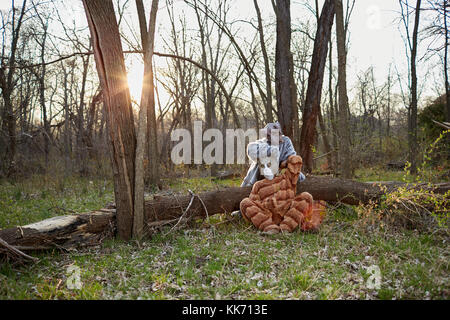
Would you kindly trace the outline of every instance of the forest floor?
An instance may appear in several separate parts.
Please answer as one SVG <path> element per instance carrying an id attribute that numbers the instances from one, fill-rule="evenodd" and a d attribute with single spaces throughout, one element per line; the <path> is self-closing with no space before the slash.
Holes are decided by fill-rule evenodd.
<path id="1" fill-rule="evenodd" d="M 447 236 L 385 226 L 381 227 L 363 223 L 354 207 L 342 206 L 328 209 L 326 218 L 319 232 L 308 233 L 297 231 L 292 234 L 264 236 L 241 219 L 230 219 L 224 215 L 215 215 L 207 221 L 199 221 L 181 230 L 170 231 L 169 227 L 148 240 L 124 242 L 117 240 L 106 240 L 99 246 L 66 252 L 57 250 L 33 255 L 39 258 L 38 263 L 18 266 L 7 263 L 0 264 L 0 299 L 449 299 L 450 293 L 449 267 L 450 255 Z M 113 201 L 112 183 L 102 179 L 65 178 L 37 176 L 15 184 L 0 183 L 0 228 L 22 225 L 54 216 L 98 209 Z M 240 178 L 215 182 L 207 177 L 167 181 L 169 189 L 180 192 L 212 190 L 220 186 L 238 186 Z M 364 181 L 401 180 L 403 172 L 385 172 L 376 168 L 357 173 L 358 179 Z M 69 289 L 67 280 L 70 276 L 69 267 L 78 267 L 81 283 L 79 289 Z M 374 287 L 370 270 L 379 270 L 380 280 Z"/>

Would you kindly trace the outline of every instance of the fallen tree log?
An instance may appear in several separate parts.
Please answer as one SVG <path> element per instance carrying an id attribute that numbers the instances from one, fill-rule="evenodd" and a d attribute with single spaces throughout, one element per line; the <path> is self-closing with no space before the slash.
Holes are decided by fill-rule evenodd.
<path id="1" fill-rule="evenodd" d="M 383 195 L 407 184 L 396 182 L 385 182 L 367 183 L 330 177 L 316 176 L 309 176 L 306 180 L 297 185 L 297 194 L 306 191 L 312 194 L 313 198 L 317 200 L 323 200 L 329 202 L 340 202 L 351 205 L 366 204 L 370 201 L 378 201 Z M 206 213 L 210 215 L 238 210 L 240 202 L 251 193 L 251 187 L 236 187 L 213 191 L 199 194 L 192 204 L 190 210 L 192 214 L 205 217 Z M 145 206 L 145 221 L 148 222 L 173 219 L 180 216 L 181 212 L 187 207 L 192 197 L 188 195 L 186 196 L 165 196 L 161 197 L 155 196 L 153 200 L 146 201 Z M 412 188 L 423 188 L 427 190 L 434 190 L 435 193 L 443 194 L 450 190 L 450 183 L 433 184 L 430 188 L 426 184 L 422 184 L 415 186 L 409 186 Z M 203 200 L 207 210 L 207 213 L 200 202 L 199 198 Z"/>
<path id="2" fill-rule="evenodd" d="M 65 249 L 75 247 L 87 246 L 99 243 L 101 239 L 114 233 L 115 223 L 115 214 L 116 210 L 113 208 L 107 208 L 99 210 L 80 214 L 52 217 L 48 219 L 24 226 L 0 230 L 0 238 L 20 251 L 43 250 L 55 248 Z"/>
<path id="3" fill-rule="evenodd" d="M 112 235 L 115 224 L 115 207 L 111 207 L 87 213 L 55 217 L 25 226 L 0 230 L 0 238 L 22 251 L 56 248 L 66 248 L 96 244 L 107 235 Z M 145 222 L 148 227 L 156 227 L 177 222 L 182 215 L 186 218 L 210 216 L 219 213 L 228 213 L 239 209 L 240 201 L 250 194 L 251 187 L 234 187 L 197 194 L 181 195 L 155 195 L 153 199 L 145 201 Z M 340 202 L 351 205 L 366 204 L 370 201 L 379 201 L 383 195 L 392 191 L 406 184 L 395 182 L 365 183 L 329 177 L 311 176 L 297 186 L 297 193 L 307 191 L 313 195 L 314 199 L 330 202 Z M 420 188 L 440 194 L 444 194 L 450 190 L 450 183 L 443 183 L 430 186 L 424 184 L 416 186 L 407 186 L 411 188 Z"/>

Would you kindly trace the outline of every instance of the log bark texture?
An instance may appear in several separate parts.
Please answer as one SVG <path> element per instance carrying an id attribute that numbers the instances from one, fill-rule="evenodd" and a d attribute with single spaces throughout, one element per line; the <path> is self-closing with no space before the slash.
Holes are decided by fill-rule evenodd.
<path id="1" fill-rule="evenodd" d="M 114 7 L 111 0 L 83 0 L 83 2 L 91 36 L 98 75 L 102 89 L 107 128 L 109 136 L 108 141 L 113 172 L 115 199 L 117 207 L 117 224 L 119 237 L 125 240 L 131 239 L 134 208 L 135 159 L 136 143 L 136 138 L 130 94 L 127 81 L 125 64 L 119 30 L 115 15 Z"/>
<path id="2" fill-rule="evenodd" d="M 278 108 L 277 109 L 278 116 L 283 134 L 287 135 L 293 142 L 295 147 L 298 138 L 294 129 L 297 109 L 295 91 L 295 85 L 293 77 L 294 68 L 293 67 L 293 59 L 291 51 L 291 25 L 290 0 L 277 0 L 274 6 L 274 10 L 276 14 L 276 39 L 275 62 L 275 89 Z"/>
<path id="3" fill-rule="evenodd" d="M 367 204 L 370 201 L 379 201 L 382 195 L 391 192 L 401 186 L 405 186 L 405 183 L 395 182 L 387 182 L 367 183 L 330 177 L 316 176 L 310 176 L 305 180 L 297 185 L 297 194 L 307 191 L 313 196 L 314 200 L 323 200 L 327 202 L 340 202 L 351 205 Z M 214 214 L 234 211 L 239 209 L 239 205 L 241 200 L 249 196 L 252 187 L 236 187 L 220 190 L 202 193 L 195 198 L 188 213 L 203 217 L 207 215 L 198 197 L 202 199 L 210 216 Z M 189 204 L 191 196 L 168 196 L 156 197 L 152 200 L 145 201 L 145 221 L 149 223 L 154 221 L 167 220 L 173 219 L 179 217 L 181 213 Z M 431 187 L 436 193 L 443 194 L 450 190 L 450 183 L 435 184 Z M 424 184 L 419 186 L 428 190 L 431 189 Z"/>
<path id="4" fill-rule="evenodd" d="M 328 52 L 328 44 L 331 37 L 331 31 L 333 23 L 333 19 L 335 14 L 335 4 L 333 0 L 326 0 L 323 7 L 318 23 L 314 44 L 311 68 L 309 73 L 307 90 L 304 108 L 303 109 L 303 124 L 301 129 L 299 153 L 303 159 L 303 172 L 311 172 L 313 168 L 313 148 L 316 138 L 316 128 L 318 116 L 320 112 L 320 106 L 323 82 L 324 71 Z"/>

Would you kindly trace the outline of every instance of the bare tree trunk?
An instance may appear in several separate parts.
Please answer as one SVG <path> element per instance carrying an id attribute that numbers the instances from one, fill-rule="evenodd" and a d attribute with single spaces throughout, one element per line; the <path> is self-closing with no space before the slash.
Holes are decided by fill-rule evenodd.
<path id="1" fill-rule="evenodd" d="M 48 36 L 49 17 L 47 16 L 45 22 L 38 11 L 36 6 L 34 6 L 34 10 L 40 22 L 43 31 L 42 38 L 38 40 L 36 39 L 40 47 L 40 56 L 39 54 L 40 62 L 40 67 L 41 67 L 39 71 L 33 71 L 38 81 L 39 93 L 39 100 L 44 130 L 44 149 L 46 169 L 48 167 L 49 159 L 49 154 L 50 138 L 51 134 L 50 129 L 50 123 L 49 116 L 48 112 L 51 112 L 51 108 L 46 103 L 45 93 L 46 89 L 45 85 L 46 79 L 46 75 L 47 71 L 45 59 L 46 49 L 46 44 Z"/>
<path id="2" fill-rule="evenodd" d="M 84 137 L 85 135 L 84 125 L 85 117 L 84 118 L 85 110 L 85 98 L 87 77 L 88 73 L 89 61 L 89 56 L 85 57 L 87 58 L 82 57 L 83 63 L 81 85 L 80 98 L 78 111 L 77 124 L 77 155 L 79 163 L 79 171 L 81 175 L 88 175 L 88 168 L 86 158 L 86 146 Z"/>
<path id="3" fill-rule="evenodd" d="M 44 33 L 42 42 L 41 53 L 41 59 L 42 67 L 40 71 L 40 75 L 38 75 L 39 89 L 39 99 L 41 107 L 42 116 L 44 129 L 44 144 L 45 160 L 46 168 L 48 167 L 49 147 L 50 142 L 49 139 L 50 132 L 49 123 L 47 112 L 47 108 L 45 98 L 45 77 L 46 73 L 45 58 L 45 45 L 47 34 L 47 29 L 45 26 Z"/>
<path id="4" fill-rule="evenodd" d="M 326 127 L 325 122 L 323 118 L 323 115 L 322 108 L 319 108 L 318 118 L 322 137 L 323 142 L 325 149 L 325 153 L 327 154 L 326 159 L 327 157 L 327 164 L 329 168 L 332 168 L 332 158 L 333 154 L 332 154 Z M 319 15 L 319 7 L 318 0 L 315 0 L 315 4 L 316 22 L 319 23 L 320 16 Z M 331 53 L 332 49 L 331 45 L 331 41 L 329 41 L 330 49 L 329 47 L 330 57 L 330 78 L 329 76 L 330 85 L 329 90 L 331 90 L 332 72 L 331 63 Z"/>
<path id="5" fill-rule="evenodd" d="M 293 65 L 292 54 L 290 49 L 291 45 L 291 29 L 290 6 L 290 0 L 277 0 L 274 6 L 277 21 L 275 67 L 275 89 L 278 108 L 277 107 L 278 118 L 280 122 L 283 133 L 291 138 L 294 144 L 299 139 L 294 134 L 294 112 L 297 112 L 297 107 L 293 96 L 295 83 L 293 83 Z"/>
<path id="6" fill-rule="evenodd" d="M 97 105 L 101 103 L 103 98 L 101 88 L 92 98 L 89 109 L 88 114 L 88 118 L 85 136 L 85 143 L 88 150 L 88 154 L 90 159 L 94 159 L 97 154 L 97 150 L 94 149 L 93 141 L 94 125 L 96 121 L 96 117 L 98 113 Z"/>
<path id="7" fill-rule="evenodd" d="M 71 167 L 70 164 L 70 132 L 69 134 L 70 124 L 69 104 L 68 97 L 68 73 L 62 63 L 61 66 L 64 74 L 63 77 L 64 92 L 63 96 L 64 116 L 64 151 L 65 175 L 67 176 Z"/>
<path id="8" fill-rule="evenodd" d="M 352 174 L 352 170 L 350 150 L 350 130 L 348 122 L 349 107 L 348 102 L 346 78 L 346 37 L 344 23 L 344 17 L 343 13 L 342 0 L 335 0 L 336 8 L 336 28 L 337 38 L 338 60 L 338 79 L 339 101 L 338 123 L 339 139 L 340 149 L 339 147 L 341 172 L 343 178 L 350 178 Z"/>
<path id="9" fill-rule="evenodd" d="M 303 116 L 303 122 L 300 139 L 301 143 L 300 155 L 302 156 L 304 165 L 303 170 L 307 172 L 311 172 L 313 168 L 313 147 L 317 136 L 316 128 L 318 116 L 320 108 L 324 70 L 326 62 L 328 50 L 328 43 L 331 37 L 331 32 L 335 10 L 335 4 L 333 0 L 326 0 L 323 6 L 321 14 L 318 23 L 313 52 L 311 67 L 309 75 L 307 91 Z"/>
<path id="10" fill-rule="evenodd" d="M 266 118 L 269 123 L 273 122 L 272 107 L 272 89 L 269 60 L 265 44 L 263 28 L 261 14 L 258 4 L 258 0 L 254 0 L 254 4 L 257 15 L 258 23 L 258 30 L 260 38 L 260 42 L 261 50 L 263 55 L 265 70 L 266 88 L 267 94 L 266 105 L 265 103 Z"/>
<path id="11" fill-rule="evenodd" d="M 154 89 L 151 89 L 146 97 L 149 101 L 146 102 L 147 108 L 147 125 L 148 153 L 149 166 L 148 167 L 148 181 L 150 185 L 157 186 L 160 180 L 159 175 L 159 155 L 157 137 L 157 128 L 155 108 L 155 100 Z M 150 53 L 147 52 L 149 37 L 146 24 L 144 6 L 141 0 L 136 0 L 136 4 L 140 28 L 141 40 L 144 53 L 144 69 L 145 69 L 147 61 L 146 55 Z M 154 83 L 152 57 L 150 59 L 149 65 L 147 68 L 151 75 L 151 79 L 149 79 L 152 88 L 154 88 Z M 143 102 L 141 96 L 141 104 Z M 151 55 L 153 57 L 152 52 Z"/>
<path id="12" fill-rule="evenodd" d="M 142 0 L 135 0 L 136 7 L 138 16 L 140 31 L 141 40 L 141 44 L 144 56 L 144 58 L 147 53 L 148 43 L 148 34 L 146 18 L 145 13 L 145 8 Z"/>
<path id="13" fill-rule="evenodd" d="M 420 18 L 420 12 L 421 0 L 417 0 L 416 5 L 415 16 L 415 20 L 412 38 L 411 59 L 410 63 L 411 71 L 411 101 L 410 108 L 409 131 L 409 157 L 411 165 L 411 173 L 416 174 L 417 172 L 417 151 L 418 146 L 417 137 L 417 107 L 418 103 L 417 90 L 417 74 L 416 61 L 417 57 L 418 37 L 418 33 Z"/>
<path id="14" fill-rule="evenodd" d="M 331 167 L 332 167 L 332 152 L 327 133 L 327 131 L 324 120 L 322 114 L 321 110 L 319 108 L 319 111 L 318 118 L 321 131 L 322 139 L 324 144 L 327 161 L 328 166 Z"/>
<path id="15" fill-rule="evenodd" d="M 92 39 L 96 64 L 103 93 L 107 128 L 109 135 L 110 152 L 114 178 L 114 188 L 117 210 L 117 226 L 119 238 L 130 239 L 132 232 L 134 205 L 135 156 L 136 140 L 130 94 L 127 83 L 125 66 L 119 32 L 113 5 L 111 0 L 82 0 L 85 10 Z"/>
<path id="16" fill-rule="evenodd" d="M 133 236 L 139 238 L 143 237 L 144 215 L 144 161 L 145 145 L 148 127 L 146 122 L 147 118 L 147 112 L 150 108 L 155 109 L 154 100 L 149 97 L 154 92 L 152 62 L 154 47 L 155 28 L 156 22 L 156 16 L 158 9 L 158 0 L 153 0 L 150 14 L 149 29 L 145 33 L 147 36 L 147 40 L 143 41 L 143 45 L 148 45 L 144 48 L 144 74 L 140 107 L 138 132 L 137 139 L 135 169 L 135 188 L 134 209 L 133 232 Z M 154 155 L 148 159 L 155 162 L 159 159 Z M 142 0 L 136 0 L 136 4 L 141 3 L 138 7 L 142 6 Z M 151 179 L 151 182 L 155 183 L 155 179 Z M 154 124 L 156 125 L 156 119 Z M 152 169 L 152 175 L 154 174 Z"/>
<path id="17" fill-rule="evenodd" d="M 259 132 L 260 128 L 259 119 L 257 110 L 256 105 L 256 101 L 254 92 L 253 85 L 251 77 L 249 77 L 249 84 L 251 96 L 251 103 L 253 111 L 255 116 L 256 128 L 257 132 Z"/>
<path id="18" fill-rule="evenodd" d="M 390 65 L 389 70 L 387 84 L 387 106 L 386 125 L 386 135 L 389 139 L 390 135 L 390 131 L 391 123 L 390 125 L 391 119 L 390 120 L 391 114 L 391 89 L 392 85 L 391 72 L 391 67 Z"/>
<path id="19" fill-rule="evenodd" d="M 338 151 L 337 153 L 338 145 L 337 136 L 338 132 L 337 131 L 335 105 L 333 97 L 333 70 L 332 57 L 333 59 L 332 52 L 332 41 L 330 37 L 329 46 L 330 44 L 329 53 L 329 71 L 330 69 L 329 78 L 329 104 L 330 108 L 329 111 L 329 115 L 332 131 L 332 138 L 333 150 L 336 151 L 332 153 L 332 161 L 330 165 L 335 171 L 338 166 Z"/>
<path id="20" fill-rule="evenodd" d="M 16 12 L 14 8 L 13 12 L 12 31 L 12 36 L 10 54 L 8 61 L 9 69 L 7 73 L 5 73 L 5 67 L 2 58 L 0 62 L 0 86 L 2 90 L 2 94 L 4 103 L 4 118 L 6 123 L 8 140 L 8 144 L 5 169 L 8 177 L 14 174 L 16 169 L 15 160 L 17 146 L 16 145 L 16 118 L 14 113 L 14 109 L 12 101 L 13 84 L 14 74 L 16 69 L 15 66 L 16 57 L 18 40 L 19 40 L 20 31 L 25 13 L 26 5 L 27 0 L 23 0 L 22 6 L 18 20 L 15 26 L 15 16 Z"/>
<path id="21" fill-rule="evenodd" d="M 448 55 L 449 37 L 447 17 L 448 11 L 449 1 L 444 0 L 443 6 L 444 22 L 445 43 L 444 52 L 444 73 L 445 79 L 446 101 L 446 122 L 450 123 L 450 86 L 448 72 Z M 450 149 L 450 135 L 447 135 L 447 145 Z M 450 151 L 447 154 L 447 159 L 450 159 Z"/>

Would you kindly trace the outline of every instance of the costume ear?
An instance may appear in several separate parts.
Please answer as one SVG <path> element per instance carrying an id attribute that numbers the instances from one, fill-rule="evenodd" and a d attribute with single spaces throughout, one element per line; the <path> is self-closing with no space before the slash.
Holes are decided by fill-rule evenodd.
<path id="1" fill-rule="evenodd" d="M 280 152 L 278 147 L 272 146 L 271 147 L 271 154 L 273 157 L 277 157 L 277 159 L 280 155 Z"/>
<path id="2" fill-rule="evenodd" d="M 257 162 L 258 158 L 258 156 L 259 144 L 255 142 L 251 142 L 253 143 L 249 143 L 247 147 L 247 154 L 249 158 L 255 162 Z"/>

